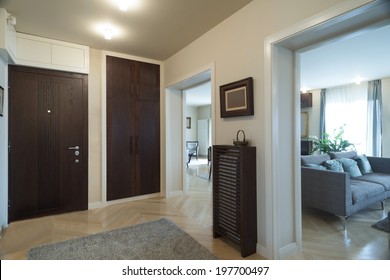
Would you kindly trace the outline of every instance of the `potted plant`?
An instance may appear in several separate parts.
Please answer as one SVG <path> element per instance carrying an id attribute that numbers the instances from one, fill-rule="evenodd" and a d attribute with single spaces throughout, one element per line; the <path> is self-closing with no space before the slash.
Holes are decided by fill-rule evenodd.
<path id="1" fill-rule="evenodd" d="M 313 148 L 311 152 L 312 153 L 316 152 L 317 151 L 321 153 L 336 152 L 344 151 L 348 149 L 349 148 L 353 148 L 354 146 L 355 145 L 347 140 L 343 139 L 344 130 L 344 126 L 341 126 L 336 134 L 336 128 L 334 131 L 334 137 L 331 137 L 328 133 L 324 133 L 322 139 L 317 139 L 319 138 L 315 136 L 310 138 L 313 142 Z"/>

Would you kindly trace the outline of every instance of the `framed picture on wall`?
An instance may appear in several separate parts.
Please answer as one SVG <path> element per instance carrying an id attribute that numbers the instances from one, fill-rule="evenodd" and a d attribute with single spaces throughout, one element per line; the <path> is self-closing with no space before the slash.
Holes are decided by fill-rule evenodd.
<path id="1" fill-rule="evenodd" d="M 3 117 L 4 101 L 4 90 L 0 85 L 0 116 Z"/>
<path id="2" fill-rule="evenodd" d="M 221 118 L 229 117 L 244 116 L 254 115 L 253 94 L 253 79 L 254 78 L 251 77 L 235 82 L 220 86 L 220 94 Z"/>
<path id="3" fill-rule="evenodd" d="M 301 93 L 300 96 L 300 100 L 301 108 L 308 108 L 312 107 L 312 93 L 310 92 L 306 93 Z"/>
<path id="4" fill-rule="evenodd" d="M 301 139 L 307 139 L 309 135 L 307 134 L 309 134 L 308 129 L 309 131 L 309 112 L 305 111 L 303 112 L 301 112 Z"/>

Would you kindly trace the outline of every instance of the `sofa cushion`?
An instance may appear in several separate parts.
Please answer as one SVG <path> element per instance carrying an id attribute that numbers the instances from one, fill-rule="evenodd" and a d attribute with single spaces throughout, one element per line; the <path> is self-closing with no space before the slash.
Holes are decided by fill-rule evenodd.
<path id="1" fill-rule="evenodd" d="M 328 160 L 323 163 L 323 164 L 326 168 L 326 169 L 334 171 L 343 172 L 344 172 L 344 170 L 341 161 L 337 159 L 333 159 L 335 160 Z"/>
<path id="2" fill-rule="evenodd" d="M 352 203 L 354 204 L 384 192 L 384 188 L 382 185 L 370 182 L 365 182 L 358 180 L 352 179 L 354 180 L 351 180 Z"/>
<path id="3" fill-rule="evenodd" d="M 382 185 L 386 191 L 390 191 L 390 174 L 380 173 L 372 173 L 370 174 L 366 174 L 363 176 L 359 176 L 361 177 L 353 178 L 356 180 L 375 183 Z"/>
<path id="4" fill-rule="evenodd" d="M 362 176 L 362 174 L 359 168 L 357 163 L 354 159 L 346 158 L 342 158 L 338 160 L 342 163 L 342 166 L 344 171 L 349 173 L 351 177 L 357 177 Z"/>
<path id="5" fill-rule="evenodd" d="M 326 167 L 322 165 L 318 164 L 313 164 L 312 162 L 311 164 L 307 164 L 303 165 L 305 167 L 312 168 L 320 170 L 326 170 Z"/>
<path id="6" fill-rule="evenodd" d="M 372 167 L 371 167 L 370 163 L 367 158 L 365 154 L 357 156 L 354 160 L 357 162 L 357 163 L 360 170 L 363 175 L 373 173 Z"/>
<path id="7" fill-rule="evenodd" d="M 330 156 L 327 154 L 321 154 L 317 155 L 307 155 L 301 156 L 301 165 L 312 164 L 316 164 L 320 165 L 324 162 L 328 160 L 330 160 Z"/>
<path id="8" fill-rule="evenodd" d="M 347 158 L 354 159 L 357 155 L 356 151 L 346 151 L 342 152 L 329 152 L 330 158 L 333 159 Z"/>

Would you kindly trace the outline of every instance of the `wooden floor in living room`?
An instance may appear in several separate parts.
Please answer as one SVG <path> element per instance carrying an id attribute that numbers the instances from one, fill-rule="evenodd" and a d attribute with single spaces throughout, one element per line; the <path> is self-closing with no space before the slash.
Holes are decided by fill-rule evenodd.
<path id="1" fill-rule="evenodd" d="M 229 259 L 233 260 L 242 259 L 238 247 L 221 238 L 216 239 L 212 238 L 212 183 L 198 174 L 207 173 L 208 165 L 203 166 L 196 166 L 198 172 L 189 169 L 187 178 L 189 186 L 189 194 L 165 198 L 154 198 L 112 205 L 102 208 L 85 211 L 15 222 L 10 224 L 0 241 L 0 259 L 25 259 L 27 251 L 31 248 L 43 244 L 56 242 L 103 231 L 158 219 L 164 217 L 171 220 L 188 233 L 220 259 Z M 370 227 L 372 224 L 383 218 L 387 212 L 380 209 L 380 205 L 375 206 L 355 214 L 347 220 L 347 231 L 342 231 L 342 223 L 339 218 L 329 214 L 309 209 L 303 209 L 303 251 L 289 258 L 297 260 L 313 259 L 324 260 L 330 259 L 335 260 L 389 260 L 389 234 Z M 251 260 L 260 260 L 265 258 L 257 254 L 245 258 Z M 385 203 L 385 209 L 390 210 L 390 198 Z M 206 168 L 202 171 L 198 169 Z"/>
<path id="2" fill-rule="evenodd" d="M 311 259 L 316 260 L 390 260 L 390 233 L 373 228 L 372 225 L 381 220 L 387 217 L 390 206 L 390 199 L 387 199 L 384 204 L 385 206 L 383 211 L 380 204 L 374 205 L 353 215 L 347 219 L 345 232 L 343 229 L 343 224 L 341 218 L 335 216 L 318 210 L 310 209 L 303 209 L 302 217 L 303 250 L 289 259 L 302 260 L 307 260 Z"/>

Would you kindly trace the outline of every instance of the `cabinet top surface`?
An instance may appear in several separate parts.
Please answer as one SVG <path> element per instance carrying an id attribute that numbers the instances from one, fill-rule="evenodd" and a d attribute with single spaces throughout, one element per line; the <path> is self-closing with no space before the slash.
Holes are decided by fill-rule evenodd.
<path id="1" fill-rule="evenodd" d="M 213 147 L 218 148 L 233 149 L 253 149 L 257 147 L 253 146 L 242 146 L 226 145 L 213 145 Z"/>

